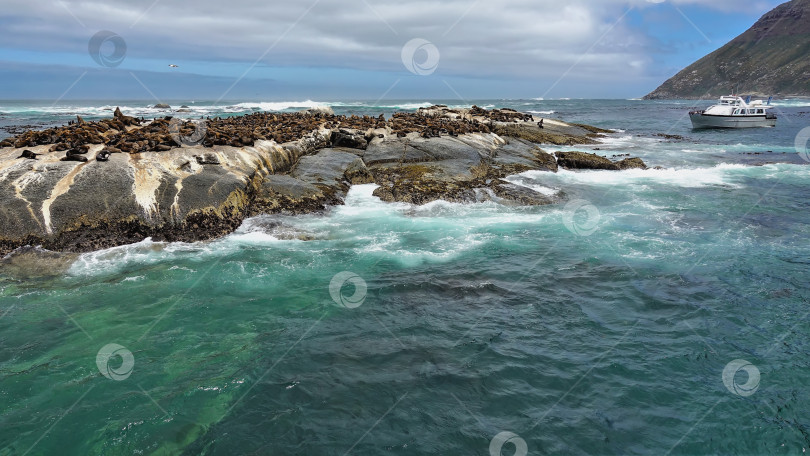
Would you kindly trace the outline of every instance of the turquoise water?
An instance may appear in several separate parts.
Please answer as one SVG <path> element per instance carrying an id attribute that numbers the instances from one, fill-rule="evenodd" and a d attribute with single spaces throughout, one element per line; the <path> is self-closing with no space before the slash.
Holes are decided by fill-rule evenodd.
<path id="1" fill-rule="evenodd" d="M 484 100 L 476 104 L 508 107 L 623 130 L 602 144 L 576 148 L 608 155 L 630 153 L 663 170 L 525 173 L 509 180 L 549 193 L 564 191 L 572 205 L 531 208 L 437 202 L 420 207 L 383 203 L 372 196 L 373 186 L 353 187 L 346 204 L 322 215 L 257 217 L 226 238 L 195 244 L 150 242 L 81 255 L 53 275 L 41 270 L 0 269 L 0 454 L 354 454 L 495 454 L 500 440 L 505 454 L 801 454 L 810 447 L 808 334 L 810 330 L 810 165 L 795 151 L 795 137 L 809 122 L 810 103 L 793 101 L 783 104 L 778 128 L 735 132 L 692 132 L 684 112 L 700 102 Z M 0 110 L 16 121 L 30 115 L 53 123 L 63 114 L 0 103 Z M 374 114 L 392 109 L 345 102 L 336 111 Z M 119 343 L 119 355 L 97 363 L 100 349 Z M 665 140 L 656 133 L 682 134 L 682 140 Z M 64 108 L 85 113 L 101 105 Z"/>

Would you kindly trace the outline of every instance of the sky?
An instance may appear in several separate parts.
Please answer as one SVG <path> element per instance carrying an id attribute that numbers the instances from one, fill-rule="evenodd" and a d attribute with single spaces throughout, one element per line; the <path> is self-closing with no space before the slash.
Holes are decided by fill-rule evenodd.
<path id="1" fill-rule="evenodd" d="M 0 18 L 0 99 L 196 100 L 241 100 L 245 101 L 429 99 L 574 98 L 631 98 L 643 96 L 685 67 L 744 32 L 764 14 L 782 2 L 778 0 L 287 0 L 144 0 L 3 0 Z"/>

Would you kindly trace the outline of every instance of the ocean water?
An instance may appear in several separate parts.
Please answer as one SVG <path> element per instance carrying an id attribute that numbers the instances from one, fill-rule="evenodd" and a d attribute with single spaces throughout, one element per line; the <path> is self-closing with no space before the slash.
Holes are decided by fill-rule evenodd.
<path id="1" fill-rule="evenodd" d="M 691 131 L 686 111 L 707 102 L 615 100 L 479 100 L 479 107 L 505 107 L 620 130 L 600 144 L 548 150 L 585 150 L 607 155 L 632 154 L 661 169 L 520 174 L 508 180 L 548 193 L 565 192 L 569 204 L 536 208 L 436 202 L 423 206 L 384 203 L 372 196 L 373 184 L 353 187 L 344 205 L 319 215 L 253 217 L 231 236 L 202 243 L 142 243 L 0 270 L 0 454 L 412 455 L 641 454 L 804 454 L 810 445 L 810 161 L 795 139 L 810 122 L 810 101 L 779 101 L 780 125 L 769 130 Z M 128 115 L 160 115 L 143 102 L 75 102 L 53 107 L 37 102 L 0 102 L 2 125 L 61 123 L 79 113 L 87 118 L 105 115 L 118 104 Z M 213 103 L 174 102 L 195 107 L 190 115 L 222 115 L 332 104 L 338 113 L 376 115 L 438 103 L 470 106 L 449 100 L 389 103 L 386 107 L 357 102 Z"/>

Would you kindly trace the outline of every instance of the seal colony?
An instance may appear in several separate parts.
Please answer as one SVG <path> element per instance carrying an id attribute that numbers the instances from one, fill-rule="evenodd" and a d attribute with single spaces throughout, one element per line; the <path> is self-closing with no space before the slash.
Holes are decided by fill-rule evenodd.
<path id="1" fill-rule="evenodd" d="M 384 200 L 422 204 L 439 199 L 462 202 L 493 201 L 510 205 L 543 205 L 564 202 L 564 193 L 548 196 L 503 180 L 509 175 L 535 169 L 556 172 L 558 168 L 618 170 L 647 167 L 640 159 L 625 158 L 619 161 L 581 152 L 549 153 L 538 146 L 587 144 L 611 131 L 549 119 L 536 119 L 531 115 L 507 109 L 453 109 L 439 105 L 409 113 L 395 113 L 392 117 L 340 116 L 321 108 L 298 113 L 259 112 L 236 117 L 188 120 L 166 117 L 149 120 L 126 116 L 117 108 L 112 118 L 89 122 L 79 117 L 65 126 L 25 132 L 0 142 L 0 255 L 27 245 L 62 251 L 87 251 L 140 241 L 147 237 L 169 241 L 197 241 L 225 235 L 236 229 L 246 217 L 270 213 L 298 214 L 325 210 L 341 203 L 352 184 L 377 183 L 375 195 Z"/>
<path id="2" fill-rule="evenodd" d="M 0 141 L 0 148 L 9 147 L 20 148 L 51 144 L 48 152 L 65 151 L 67 156 L 87 153 L 87 144 L 103 144 L 108 153 L 164 152 L 185 145 L 177 138 L 190 138 L 201 128 L 205 133 L 198 142 L 205 147 L 228 145 L 235 147 L 253 146 L 257 140 L 272 140 L 278 143 L 293 141 L 319 128 L 348 129 L 365 132 L 364 137 L 367 141 L 378 135 L 372 131 L 388 129 L 398 137 L 404 137 L 411 133 L 419 133 L 424 139 L 446 135 L 455 137 L 470 133 L 491 133 L 498 123 L 534 122 L 533 116 L 507 109 L 490 111 L 474 106 L 465 113 L 442 106 L 421 109 L 419 113 L 395 113 L 389 121 L 382 116 L 339 116 L 319 110 L 296 113 L 274 113 L 259 112 L 236 117 L 205 119 L 203 127 L 191 120 L 180 121 L 178 131 L 172 131 L 172 116 L 147 121 L 124 115 L 117 107 L 112 119 L 88 122 L 80 117 L 66 126 L 37 131 L 31 130 L 17 136 Z"/>

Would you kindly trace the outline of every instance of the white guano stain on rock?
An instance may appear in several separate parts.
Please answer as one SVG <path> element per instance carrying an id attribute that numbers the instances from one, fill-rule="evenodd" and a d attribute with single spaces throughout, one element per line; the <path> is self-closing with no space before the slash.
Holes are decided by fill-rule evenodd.
<path id="1" fill-rule="evenodd" d="M 135 165 L 134 168 L 134 173 L 133 192 L 136 202 L 142 207 L 147 218 L 151 219 L 158 210 L 156 192 L 160 187 L 162 182 L 163 172 L 156 167 L 144 167 Z"/>
<path id="2" fill-rule="evenodd" d="M 51 218 L 50 207 L 55 200 L 60 196 L 68 192 L 74 181 L 76 176 L 89 162 L 77 162 L 78 164 L 54 186 L 50 194 L 49 198 L 43 201 L 41 210 L 46 231 L 49 234 L 53 234 L 53 228 L 51 222 Z"/>
<path id="3" fill-rule="evenodd" d="M 21 176 L 12 183 L 15 190 L 15 196 L 24 202 L 32 218 L 39 224 L 40 228 L 44 228 L 40 222 L 40 218 L 36 214 L 32 204 L 22 193 L 30 184 L 38 184 L 44 180 L 42 173 L 37 170 L 35 165 L 29 173 L 26 173 Z M 3 176 L 3 181 L 6 176 Z"/>

